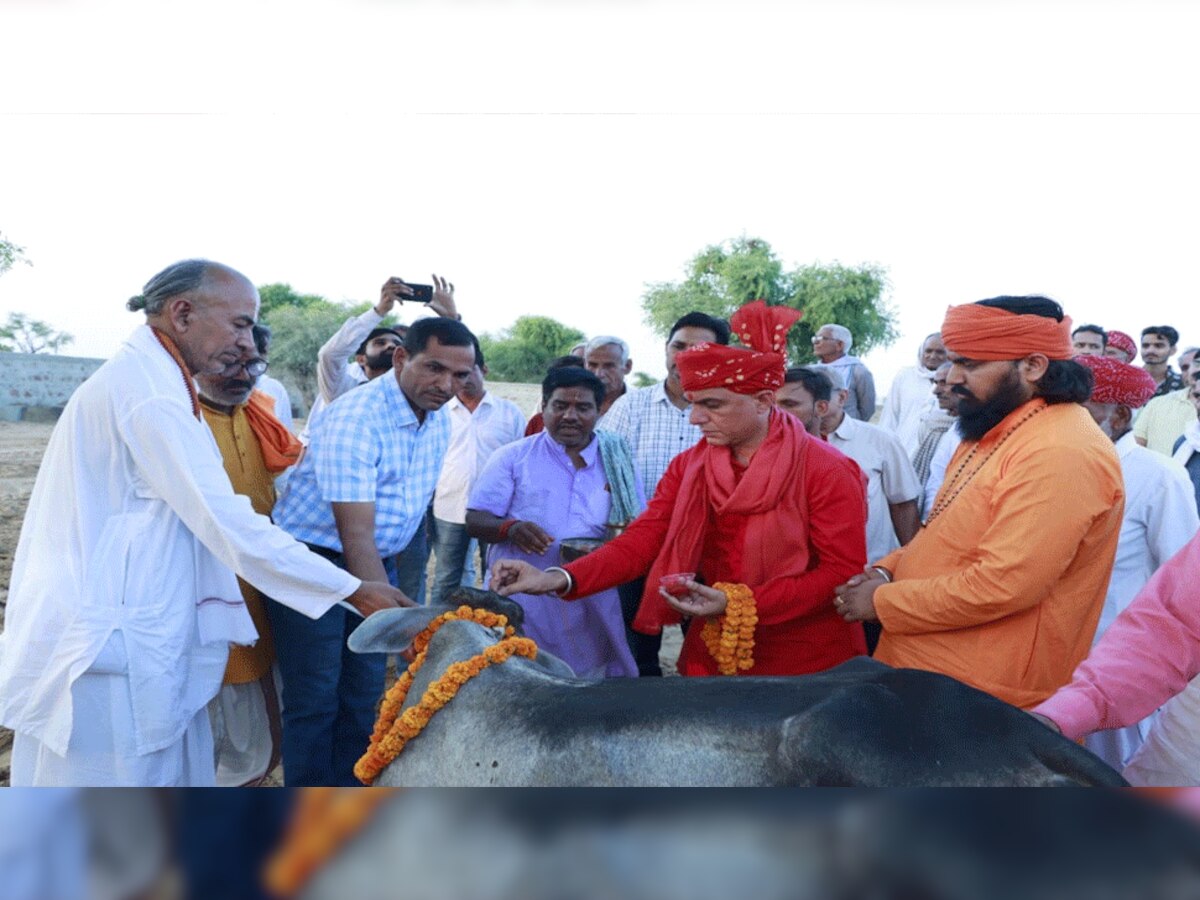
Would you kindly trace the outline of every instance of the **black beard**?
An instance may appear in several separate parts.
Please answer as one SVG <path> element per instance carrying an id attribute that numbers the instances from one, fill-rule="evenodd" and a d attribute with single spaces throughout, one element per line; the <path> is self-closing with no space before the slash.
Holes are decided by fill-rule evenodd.
<path id="1" fill-rule="evenodd" d="M 368 355 L 365 356 L 366 367 L 371 370 L 377 372 L 385 372 L 393 369 L 393 351 L 389 350 L 378 354 L 374 356 Z"/>
<path id="2" fill-rule="evenodd" d="M 983 402 L 958 392 L 958 385 L 951 390 L 959 399 L 957 427 L 962 438 L 969 441 L 979 441 L 1016 409 L 1026 402 L 1017 373 L 1013 371 L 1008 379 L 999 386 L 990 398 Z"/>

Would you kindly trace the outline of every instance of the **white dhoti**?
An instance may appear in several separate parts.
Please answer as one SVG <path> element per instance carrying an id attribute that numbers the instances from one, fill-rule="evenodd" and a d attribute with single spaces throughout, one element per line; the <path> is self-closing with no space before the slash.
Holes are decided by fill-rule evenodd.
<path id="1" fill-rule="evenodd" d="M 71 687 L 75 716 L 66 755 L 59 756 L 37 739 L 18 731 L 14 733 L 11 769 L 12 786 L 175 787 L 215 787 L 214 743 L 207 711 L 203 708 L 194 716 L 181 738 L 171 745 L 153 752 L 139 755 L 136 748 L 133 712 L 128 675 L 87 672 L 75 680 Z"/>
<path id="2" fill-rule="evenodd" d="M 214 738 L 216 769 L 216 785 L 220 787 L 254 786 L 260 782 L 279 761 L 281 725 L 277 668 L 272 667 L 272 671 L 257 681 L 240 684 L 224 684 L 217 696 L 208 704 L 208 714 Z"/>

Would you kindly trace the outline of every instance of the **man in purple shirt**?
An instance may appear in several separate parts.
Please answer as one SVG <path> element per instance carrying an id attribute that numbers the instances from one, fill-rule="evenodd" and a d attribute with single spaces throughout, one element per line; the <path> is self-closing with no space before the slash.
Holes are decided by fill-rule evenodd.
<path id="1" fill-rule="evenodd" d="M 616 461 L 603 459 L 595 429 L 605 385 L 594 375 L 578 367 L 551 369 L 543 383 L 544 431 L 495 450 L 471 491 L 466 518 L 467 533 L 490 544 L 489 563 L 497 559 L 522 559 L 540 568 L 561 565 L 560 541 L 570 538 L 604 539 L 614 497 L 606 469 Z M 568 604 L 556 596 L 513 595 L 525 610 L 525 633 L 544 649 L 565 661 L 580 676 L 637 676 L 637 670 L 626 639 L 618 592 L 613 588 Z M 645 506 L 640 485 L 636 488 L 638 505 Z"/>

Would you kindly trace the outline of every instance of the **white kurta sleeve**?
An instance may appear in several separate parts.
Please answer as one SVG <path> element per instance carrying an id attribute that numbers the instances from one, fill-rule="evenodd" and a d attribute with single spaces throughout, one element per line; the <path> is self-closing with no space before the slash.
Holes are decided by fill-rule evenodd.
<path id="1" fill-rule="evenodd" d="M 358 590 L 360 580 L 312 552 L 266 518 L 254 512 L 247 497 L 234 493 L 207 427 L 192 416 L 189 409 L 172 399 L 152 398 L 133 407 L 119 424 L 120 433 L 139 477 L 144 480 L 151 498 L 162 499 L 215 558 L 264 594 L 312 618 L 319 618 L 334 604 Z"/>
<path id="2" fill-rule="evenodd" d="M 384 319 L 372 308 L 358 316 L 348 319 L 318 351 L 317 381 L 319 393 L 328 404 L 354 385 L 345 383 L 347 378 L 346 372 L 347 360 L 367 336 Z"/>

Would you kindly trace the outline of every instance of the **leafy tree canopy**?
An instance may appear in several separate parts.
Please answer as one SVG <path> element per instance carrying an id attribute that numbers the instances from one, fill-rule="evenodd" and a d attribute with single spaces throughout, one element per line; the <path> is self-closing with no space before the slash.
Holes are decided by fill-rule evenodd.
<path id="1" fill-rule="evenodd" d="M 9 313 L 8 321 L 0 329 L 0 351 L 7 352 L 36 353 L 44 352 L 57 353 L 63 347 L 73 342 L 74 338 L 71 334 L 57 330 L 45 322 L 33 319 L 22 313 Z"/>
<path id="2" fill-rule="evenodd" d="M 16 263 L 32 264 L 25 255 L 25 248 L 17 245 L 0 234 L 0 275 L 6 274 Z"/>
<path id="3" fill-rule="evenodd" d="M 565 354 L 577 343 L 585 339 L 582 332 L 548 317 L 536 316 L 522 316 L 510 327 L 495 335 L 485 334 L 479 336 L 480 343 L 489 371 L 489 377 L 496 380 L 523 383 L 540 383 L 545 376 L 547 364 L 555 358 Z"/>
<path id="4" fill-rule="evenodd" d="M 843 324 L 853 333 L 853 353 L 859 355 L 893 342 L 897 336 L 895 313 L 882 296 L 888 286 L 885 269 L 876 265 L 845 266 L 839 263 L 802 265 L 787 271 L 766 240 L 744 237 L 706 247 L 688 263 L 684 281 L 648 284 L 641 300 L 646 323 L 665 338 L 672 323 L 688 312 L 699 311 L 727 319 L 737 308 L 755 299 L 764 299 L 769 305 L 786 305 L 804 311 L 804 318 L 792 329 L 789 339 L 789 357 L 797 363 L 814 362 L 810 337 L 825 323 Z"/>

